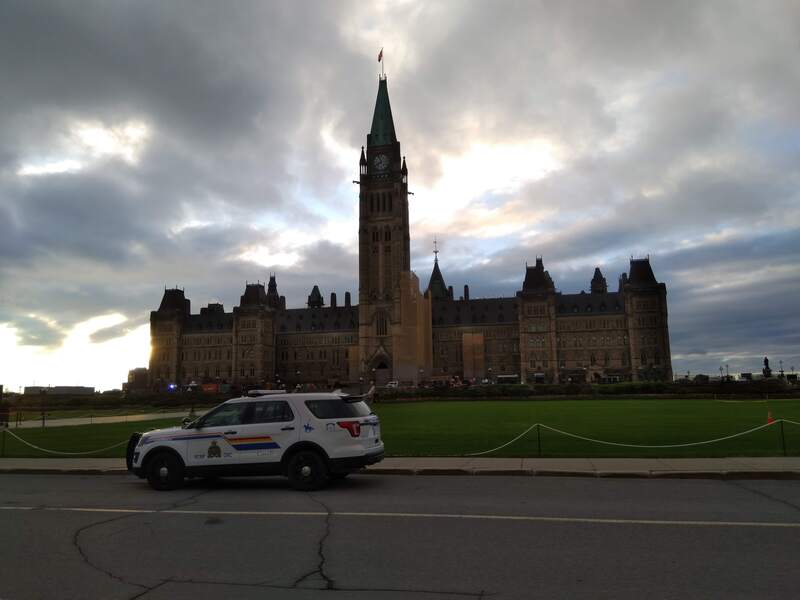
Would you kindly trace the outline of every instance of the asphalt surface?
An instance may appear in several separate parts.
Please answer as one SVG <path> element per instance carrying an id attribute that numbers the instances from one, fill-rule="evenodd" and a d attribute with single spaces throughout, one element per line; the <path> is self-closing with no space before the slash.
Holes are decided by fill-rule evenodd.
<path id="1" fill-rule="evenodd" d="M 449 477 L 357 475 L 317 493 L 296 493 L 280 478 L 194 481 L 178 492 L 155 492 L 131 475 L 0 475 L 0 596 L 3 600 L 95 598 L 125 599 L 284 598 L 294 599 L 627 598 L 796 598 L 800 581 L 800 481 L 573 478 L 483 476 Z"/>

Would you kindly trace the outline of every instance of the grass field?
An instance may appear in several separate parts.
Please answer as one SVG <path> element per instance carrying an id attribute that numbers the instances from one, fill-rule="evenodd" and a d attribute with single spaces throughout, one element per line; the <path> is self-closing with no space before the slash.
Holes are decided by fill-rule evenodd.
<path id="1" fill-rule="evenodd" d="M 373 407 L 381 419 L 387 454 L 393 456 L 454 456 L 487 450 L 505 443 L 537 422 L 587 437 L 630 444 L 655 445 L 695 442 L 731 435 L 766 423 L 768 411 L 776 419 L 784 418 L 800 422 L 800 400 L 750 401 L 675 400 L 560 400 L 556 401 L 460 401 L 378 404 Z M 605 446 L 570 438 L 542 429 L 538 438 L 536 429 L 517 442 L 488 456 L 506 457 L 539 456 L 560 457 L 660 457 L 775 456 L 784 454 L 779 424 L 749 435 L 714 444 L 676 449 L 646 449 Z M 102 448 L 124 440 L 133 432 L 178 424 L 176 419 L 143 422 L 20 430 L 16 433 L 33 444 L 55 450 L 78 452 Z M 39 457 L 47 455 L 30 449 L 6 434 L 4 455 L 8 457 Z M 784 431 L 787 455 L 800 455 L 800 426 L 785 424 Z M 124 447 L 120 447 L 95 456 L 124 457 Z"/>

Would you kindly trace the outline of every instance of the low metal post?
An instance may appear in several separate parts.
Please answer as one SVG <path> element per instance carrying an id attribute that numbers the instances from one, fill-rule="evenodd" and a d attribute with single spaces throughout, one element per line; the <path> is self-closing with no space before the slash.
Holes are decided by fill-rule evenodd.
<path id="1" fill-rule="evenodd" d="M 537 422 L 537 444 L 538 456 L 540 457 L 542 456 L 541 449 L 541 439 L 540 432 L 541 426 Z"/>
<path id="2" fill-rule="evenodd" d="M 780 427 L 782 444 L 783 456 L 787 455 L 785 438 L 784 429 L 784 422 L 782 418 L 780 422 Z"/>
<path id="3" fill-rule="evenodd" d="M 7 423 L 6 425 L 2 430 L 2 439 L 0 451 L 0 456 L 5 457 L 6 434 Z"/>

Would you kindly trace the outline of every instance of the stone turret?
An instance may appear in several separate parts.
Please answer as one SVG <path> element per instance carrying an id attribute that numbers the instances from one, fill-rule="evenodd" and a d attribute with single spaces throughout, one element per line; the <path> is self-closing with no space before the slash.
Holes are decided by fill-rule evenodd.
<path id="1" fill-rule="evenodd" d="M 314 284 L 312 291 L 308 297 L 307 306 L 310 308 L 320 308 L 324 306 L 324 300 L 318 286 Z"/>
<path id="2" fill-rule="evenodd" d="M 594 275 L 591 281 L 590 286 L 591 293 L 607 293 L 608 289 L 607 282 L 603 276 L 599 268 L 595 268 Z"/>

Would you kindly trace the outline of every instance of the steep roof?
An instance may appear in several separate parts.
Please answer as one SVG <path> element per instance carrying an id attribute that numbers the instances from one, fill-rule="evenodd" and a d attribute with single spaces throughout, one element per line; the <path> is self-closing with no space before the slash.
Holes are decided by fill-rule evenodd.
<path id="1" fill-rule="evenodd" d="M 595 270 L 593 277 L 590 284 L 590 289 L 592 293 L 607 293 L 607 282 L 600 270 L 598 266 Z"/>
<path id="2" fill-rule="evenodd" d="M 358 330 L 358 306 L 338 306 L 336 307 L 302 308 L 282 310 L 276 313 L 276 333 L 309 332 L 324 332 L 352 330 Z"/>
<path id="3" fill-rule="evenodd" d="M 628 280 L 629 283 L 635 286 L 650 285 L 656 285 L 657 281 L 655 277 L 649 262 L 649 258 L 642 259 L 630 259 L 630 268 Z"/>
<path id="4" fill-rule="evenodd" d="M 368 139 L 368 146 L 374 146 L 388 145 L 397 141 L 393 121 L 390 103 L 388 93 L 387 82 L 385 78 L 379 79 L 379 85 L 374 112 L 371 130 Z"/>
<path id="5" fill-rule="evenodd" d="M 517 298 L 482 298 L 481 299 L 459 300 L 441 300 L 432 303 L 432 327 L 457 325 L 508 324 L 514 324 L 518 321 Z"/>
<path id="6" fill-rule="evenodd" d="M 262 306 L 267 304 L 267 298 L 263 283 L 255 283 L 253 284 L 247 283 L 244 294 L 240 298 L 240 307 L 249 306 Z"/>
<path id="7" fill-rule="evenodd" d="M 449 296 L 447 287 L 444 280 L 438 265 L 438 260 L 435 259 L 434 265 L 426 292 L 432 299 L 443 299 Z"/>
<path id="8" fill-rule="evenodd" d="M 186 298 L 182 289 L 174 288 L 170 289 L 165 289 L 158 311 L 159 312 L 176 311 L 188 315 L 190 312 L 190 301 Z"/>
<path id="9" fill-rule="evenodd" d="M 307 306 L 311 308 L 318 308 L 324 306 L 324 301 L 321 293 L 319 289 L 318 285 L 314 285 L 310 294 L 308 297 Z"/>
<path id="10" fill-rule="evenodd" d="M 536 263 L 534 267 L 527 266 L 525 277 L 523 284 L 523 292 L 539 292 L 543 291 L 554 290 L 554 284 L 550 275 L 543 267 L 543 262 L 541 258 L 537 258 Z"/>
<path id="11" fill-rule="evenodd" d="M 624 314 L 624 295 L 616 292 L 600 292 L 588 293 L 583 292 L 575 294 L 564 294 L 560 293 L 556 295 L 556 308 L 558 316 L 573 314 L 598 313 L 601 314 Z"/>

